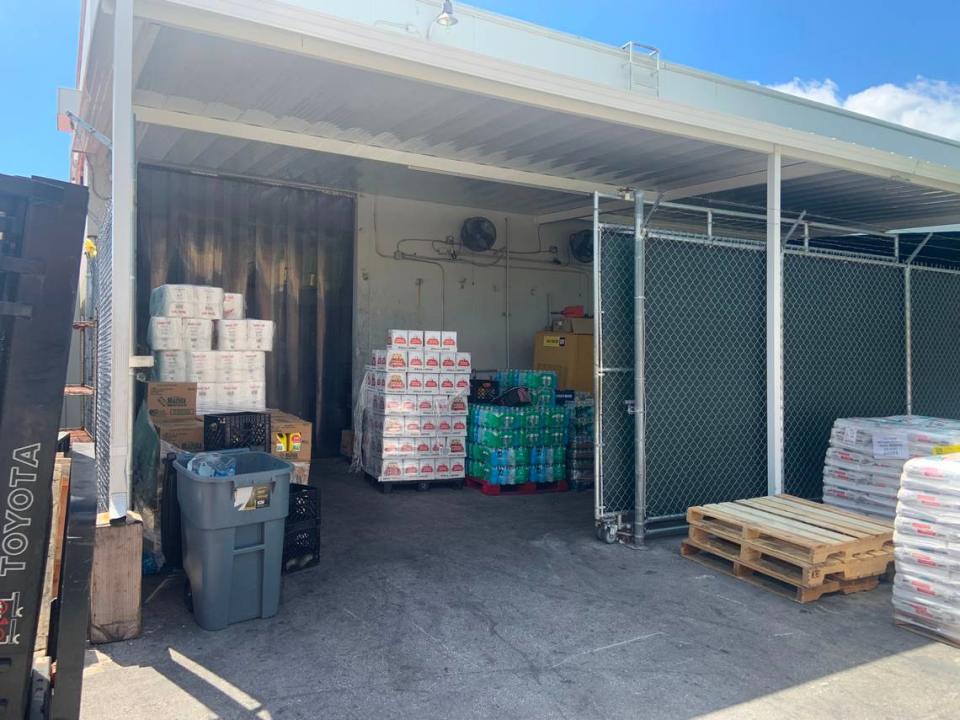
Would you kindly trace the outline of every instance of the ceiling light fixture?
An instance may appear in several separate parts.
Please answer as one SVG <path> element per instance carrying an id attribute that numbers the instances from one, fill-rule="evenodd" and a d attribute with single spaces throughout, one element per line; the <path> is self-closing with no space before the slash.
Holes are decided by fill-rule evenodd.
<path id="1" fill-rule="evenodd" d="M 451 0 L 444 0 L 441 11 L 434 21 L 439 25 L 445 27 L 451 27 L 459 23 L 458 18 L 455 17 L 453 7 Z"/>

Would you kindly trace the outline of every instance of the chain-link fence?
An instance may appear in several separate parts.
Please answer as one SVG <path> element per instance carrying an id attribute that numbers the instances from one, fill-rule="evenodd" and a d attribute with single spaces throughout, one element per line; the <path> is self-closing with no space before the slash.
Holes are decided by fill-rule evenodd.
<path id="1" fill-rule="evenodd" d="M 912 411 L 916 414 L 960 419 L 960 355 L 958 351 L 956 309 L 960 307 L 960 274 L 916 267 L 910 271 L 912 376 Z"/>
<path id="2" fill-rule="evenodd" d="M 705 237 L 653 231 L 646 243 L 646 340 L 645 344 L 646 398 L 646 466 L 647 518 L 653 520 L 682 514 L 691 505 L 762 495 L 766 490 L 765 305 L 765 253 L 755 245 L 715 242 Z"/>
<path id="3" fill-rule="evenodd" d="M 91 296 L 95 299 L 96 315 L 96 352 L 95 423 L 91 425 L 96 443 L 96 464 L 98 513 L 109 509 L 110 483 L 111 409 L 112 325 L 112 236 L 113 220 L 112 205 L 108 204 L 105 210 L 97 242 L 97 254 L 93 262 Z"/>
<path id="4" fill-rule="evenodd" d="M 837 417 L 894 415 L 906 412 L 906 367 L 904 311 L 904 272 L 900 267 L 798 255 L 786 255 L 784 262 L 784 486 L 787 493 L 813 498 L 821 497 L 823 464 L 832 425 Z"/>
<path id="5" fill-rule="evenodd" d="M 630 411 L 635 395 L 635 329 L 634 276 L 635 251 L 634 228 L 620 225 L 600 224 L 596 249 L 599 294 L 596 300 L 596 328 L 600 350 L 596 361 L 598 365 L 596 432 L 600 470 L 597 479 L 599 505 L 598 515 L 633 512 L 635 504 L 635 432 L 634 417 Z"/>

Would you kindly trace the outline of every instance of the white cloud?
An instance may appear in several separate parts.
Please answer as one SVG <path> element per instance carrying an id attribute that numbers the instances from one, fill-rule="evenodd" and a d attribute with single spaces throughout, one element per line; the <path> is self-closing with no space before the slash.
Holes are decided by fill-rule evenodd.
<path id="1" fill-rule="evenodd" d="M 773 89 L 832 106 L 841 108 L 960 141 L 960 84 L 919 78 L 903 86 L 890 83 L 873 86 L 844 97 L 837 83 L 828 78 L 822 81 L 796 78 L 786 83 L 768 86 Z"/>

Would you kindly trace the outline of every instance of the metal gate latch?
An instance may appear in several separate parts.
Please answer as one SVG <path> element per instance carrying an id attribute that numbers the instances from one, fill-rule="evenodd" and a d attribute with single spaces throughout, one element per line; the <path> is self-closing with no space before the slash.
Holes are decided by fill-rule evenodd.
<path id="1" fill-rule="evenodd" d="M 638 413 L 636 402 L 635 400 L 626 400 L 625 403 L 629 415 L 634 415 Z"/>

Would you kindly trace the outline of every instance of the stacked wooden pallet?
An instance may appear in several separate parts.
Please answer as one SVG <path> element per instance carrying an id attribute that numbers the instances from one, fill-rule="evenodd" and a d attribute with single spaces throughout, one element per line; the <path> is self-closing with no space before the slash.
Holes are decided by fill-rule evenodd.
<path id="1" fill-rule="evenodd" d="M 781 593 L 801 603 L 813 601 L 828 593 L 841 592 L 845 594 L 873 589 L 893 565 L 892 525 L 883 521 L 786 495 L 779 495 L 688 508 L 689 537 L 682 544 L 681 553 L 685 556 L 743 579 Z"/>

